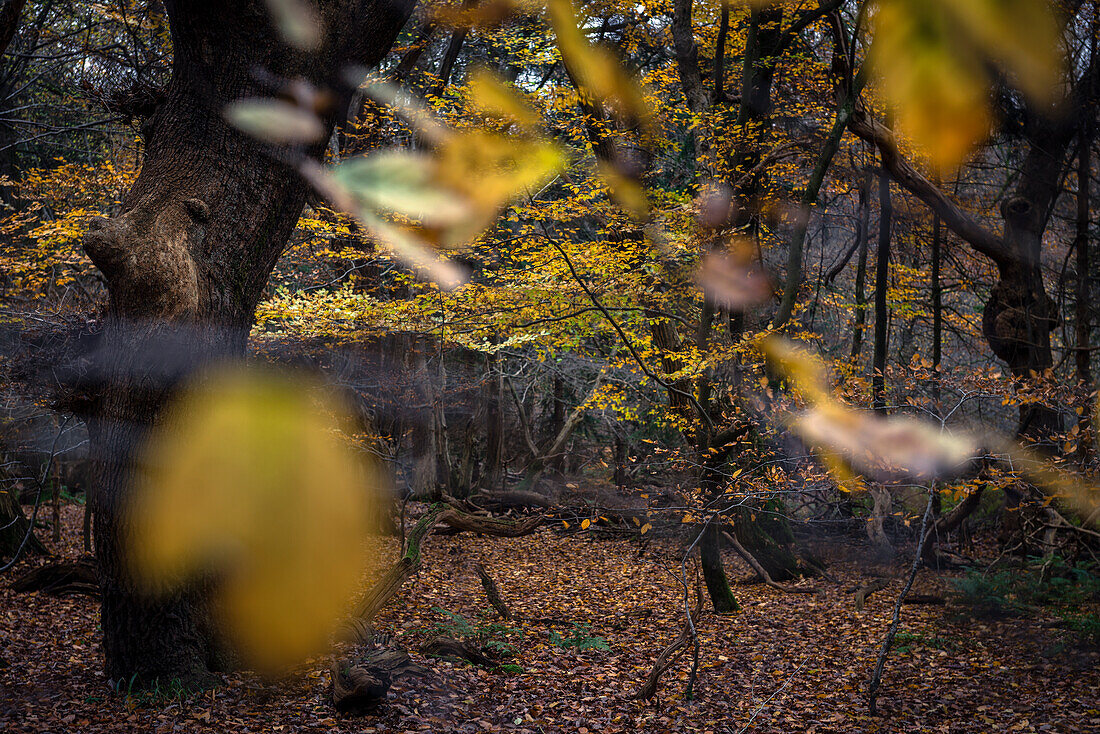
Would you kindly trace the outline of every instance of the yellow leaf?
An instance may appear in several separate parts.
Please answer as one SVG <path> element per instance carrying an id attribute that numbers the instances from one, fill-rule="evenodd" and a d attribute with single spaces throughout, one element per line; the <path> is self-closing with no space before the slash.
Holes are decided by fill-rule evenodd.
<path id="1" fill-rule="evenodd" d="M 547 4 L 548 13 L 557 38 L 564 64 L 580 85 L 598 103 L 605 103 L 611 106 L 621 120 L 629 126 L 637 125 L 647 129 L 651 123 L 653 116 L 651 108 L 637 83 L 628 75 L 619 61 L 605 49 L 591 45 L 578 27 L 571 0 L 549 0 Z"/>
<path id="2" fill-rule="evenodd" d="M 281 373 L 227 368 L 203 377 L 183 390 L 149 440 L 136 483 L 128 541 L 135 577 L 153 592 L 167 592 L 194 578 L 214 573 L 221 581 L 216 605 L 225 631 L 251 666 L 268 674 L 322 651 L 360 582 L 367 563 L 363 550 L 382 475 L 339 435 L 349 431 L 348 410 L 321 386 Z"/>
<path id="3" fill-rule="evenodd" d="M 647 523 L 641 527 L 640 533 L 643 535 L 647 533 L 648 531 L 652 529 L 652 525 L 648 523 Z"/>
<path id="4" fill-rule="evenodd" d="M 582 521 L 581 525 L 581 529 L 587 529 L 591 524 L 591 520 L 586 518 Z"/>
<path id="5" fill-rule="evenodd" d="M 491 71 L 483 67 L 478 67 L 471 73 L 469 82 L 470 94 L 470 102 L 483 113 L 495 116 L 511 118 L 523 126 L 535 126 L 539 121 L 538 116 L 530 105 L 517 90 L 510 86 Z"/>

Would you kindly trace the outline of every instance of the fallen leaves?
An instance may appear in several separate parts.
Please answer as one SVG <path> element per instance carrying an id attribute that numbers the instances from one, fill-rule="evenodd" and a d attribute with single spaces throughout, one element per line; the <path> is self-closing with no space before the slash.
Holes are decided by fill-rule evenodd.
<path id="1" fill-rule="evenodd" d="M 821 597 L 792 598 L 760 585 L 735 586 L 745 610 L 733 617 L 702 616 L 703 668 L 697 699 L 686 702 L 681 693 L 687 665 L 669 671 L 660 701 L 649 705 L 626 700 L 644 676 L 655 654 L 682 626 L 681 588 L 662 570 L 677 552 L 654 543 L 647 551 L 631 540 L 595 540 L 588 536 L 562 537 L 546 530 L 521 539 L 434 536 L 419 579 L 377 623 L 395 633 L 397 644 L 414 651 L 436 617 L 434 605 L 474 619 L 488 606 L 473 567 L 479 561 L 491 569 L 503 595 L 520 615 L 555 616 L 586 624 L 607 640 L 611 651 L 574 652 L 553 646 L 540 625 L 527 625 L 516 661 L 524 671 L 515 675 L 490 674 L 466 665 L 416 657 L 431 673 L 425 678 L 398 681 L 384 707 L 366 718 L 335 718 L 327 696 L 327 660 L 315 660 L 275 686 L 243 674 L 227 675 L 215 691 L 181 699 L 137 700 L 128 709 L 125 695 L 111 694 L 102 675 L 95 605 L 89 599 L 0 592 L 0 687 L 0 725 L 13 731 L 66 730 L 90 734 L 136 731 L 242 734 L 261 731 L 348 732 L 448 731 L 464 734 L 494 730 L 514 732 L 670 732 L 739 731 L 759 707 L 751 732 L 886 732 L 1091 731 L 1100 715 L 1100 677 L 1096 653 L 1041 655 L 1052 634 L 1029 619 L 955 623 L 944 617 L 942 607 L 906 608 L 905 631 L 958 646 L 950 652 L 917 641 L 892 658 L 881 703 L 888 719 L 865 717 L 862 688 L 900 581 L 870 600 L 862 614 L 855 613 L 846 587 L 874 573 L 900 575 L 900 565 L 873 570 L 858 553 L 845 561 L 836 556 L 830 568 L 841 583 L 826 586 Z M 66 555 L 79 553 L 80 507 L 65 507 Z M 921 577 L 918 591 L 939 592 L 942 580 Z M 393 540 L 372 541 L 372 548 L 392 559 Z M 786 689 L 778 691 L 804 659 L 808 661 Z M 731 556 L 725 560 L 736 578 L 740 562 Z"/>

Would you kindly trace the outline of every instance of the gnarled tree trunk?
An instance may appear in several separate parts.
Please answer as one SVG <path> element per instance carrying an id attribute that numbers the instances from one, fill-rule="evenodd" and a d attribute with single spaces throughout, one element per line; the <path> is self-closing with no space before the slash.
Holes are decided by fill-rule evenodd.
<path id="1" fill-rule="evenodd" d="M 205 586 L 199 585 L 165 598 L 144 596 L 125 573 L 126 502 L 134 473 L 136 451 L 181 377 L 214 359 L 243 355 L 255 307 L 304 205 L 307 187 L 290 166 L 275 159 L 280 152 L 231 128 L 221 117 L 225 106 L 238 98 L 271 94 L 256 77 L 290 80 L 302 78 L 321 89 L 339 89 L 339 73 L 345 63 L 374 64 L 385 54 L 411 9 L 411 0 L 333 0 L 317 3 L 324 26 L 322 45 L 314 54 L 291 49 L 280 40 L 262 1 L 170 0 L 166 3 L 174 46 L 173 74 L 164 103 L 153 116 L 142 169 L 118 217 L 93 224 L 84 248 L 108 280 L 110 300 L 96 361 L 97 395 L 88 418 L 92 447 L 98 468 L 95 525 L 102 591 L 102 621 L 107 675 L 116 683 L 146 685 L 157 679 L 178 679 L 186 685 L 202 684 L 211 672 L 231 662 L 210 620 Z M 345 110 L 350 89 L 332 109 Z"/>

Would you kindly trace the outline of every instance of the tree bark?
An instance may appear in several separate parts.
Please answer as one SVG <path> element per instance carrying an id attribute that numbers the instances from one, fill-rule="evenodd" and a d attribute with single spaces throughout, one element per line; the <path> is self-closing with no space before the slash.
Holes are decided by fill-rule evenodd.
<path id="1" fill-rule="evenodd" d="M 99 391 L 88 420 L 92 451 L 96 458 L 95 533 L 102 591 L 102 622 L 107 676 L 117 684 L 143 686 L 162 678 L 196 686 L 209 682 L 209 672 L 233 663 L 210 618 L 208 584 L 199 583 L 168 596 L 147 597 L 126 574 L 127 502 L 140 443 L 182 377 L 217 358 L 243 356 L 254 312 L 270 273 L 298 219 L 306 196 L 306 185 L 285 161 L 288 156 L 231 128 L 221 117 L 225 106 L 238 98 L 263 95 L 269 91 L 256 79 L 258 70 L 279 79 L 304 78 L 318 88 L 340 88 L 338 77 L 345 63 L 373 65 L 385 54 L 411 9 L 409 2 L 377 3 L 370 0 L 332 0 L 318 4 L 325 26 L 323 46 L 313 55 L 290 49 L 277 36 L 263 1 L 224 3 L 212 0 L 166 1 L 174 50 L 173 73 L 166 99 L 153 118 L 142 169 L 117 218 L 92 223 L 84 248 L 107 280 L 110 300 L 96 357 Z M 348 90 L 333 110 L 346 110 Z M 336 120 L 331 114 L 326 122 L 330 131 Z"/>
<path id="2" fill-rule="evenodd" d="M 876 262 L 875 305 L 875 320 L 872 386 L 873 406 L 876 411 L 884 411 L 886 407 L 884 391 L 885 387 L 885 366 L 888 346 L 889 320 L 887 297 L 888 285 L 892 221 L 892 206 L 890 192 L 890 177 L 883 170 L 880 174 L 879 201 L 880 206 L 878 244 Z"/>
<path id="3" fill-rule="evenodd" d="M 866 321 L 866 301 L 865 284 L 867 268 L 869 220 L 870 216 L 869 198 L 873 172 L 868 168 L 861 182 L 859 190 L 859 216 L 856 235 L 858 250 L 858 258 L 855 285 L 855 311 L 851 355 L 853 362 L 860 357 L 864 329 Z"/>
<path id="4" fill-rule="evenodd" d="M 941 399 L 941 369 L 942 347 L 942 291 L 941 276 L 942 254 L 942 236 L 940 218 L 934 214 L 932 240 L 931 293 L 933 325 L 932 344 L 932 359 L 933 367 L 932 390 L 932 399 L 938 411 Z"/>

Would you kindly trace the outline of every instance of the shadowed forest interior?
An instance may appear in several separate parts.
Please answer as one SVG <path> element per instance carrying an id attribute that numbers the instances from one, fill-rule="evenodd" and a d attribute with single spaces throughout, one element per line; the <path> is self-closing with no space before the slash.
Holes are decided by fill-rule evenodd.
<path id="1" fill-rule="evenodd" d="M 1097 0 L 643 0 L 0 0 L 0 732 L 164 732 L 1083 732 L 1100 730 L 1100 444 L 1097 437 L 1098 144 L 1100 5 Z"/>

